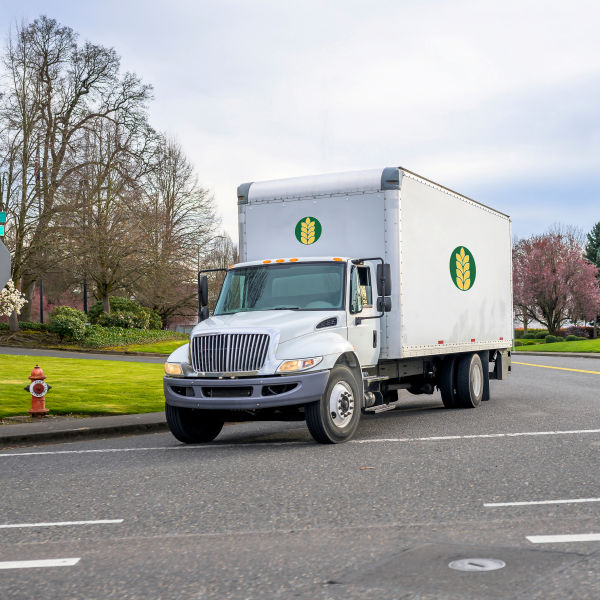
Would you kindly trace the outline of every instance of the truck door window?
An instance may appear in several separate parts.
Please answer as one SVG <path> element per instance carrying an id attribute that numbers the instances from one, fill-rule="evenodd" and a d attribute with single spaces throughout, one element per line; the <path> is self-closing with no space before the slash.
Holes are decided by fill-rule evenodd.
<path id="1" fill-rule="evenodd" d="M 355 314 L 361 312 L 363 308 L 363 300 L 360 285 L 359 270 L 356 266 L 352 266 L 351 273 L 350 304 L 350 313 Z"/>
<path id="2" fill-rule="evenodd" d="M 359 283 L 362 300 L 363 307 L 373 307 L 372 296 L 371 271 L 369 267 L 364 266 L 357 267 L 359 279 Z"/>

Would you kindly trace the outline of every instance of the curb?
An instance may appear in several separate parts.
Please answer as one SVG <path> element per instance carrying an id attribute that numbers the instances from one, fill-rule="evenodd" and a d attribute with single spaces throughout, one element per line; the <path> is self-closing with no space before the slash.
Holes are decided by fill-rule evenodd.
<path id="1" fill-rule="evenodd" d="M 551 356 L 573 358 L 581 358 L 600 359 L 600 353 L 586 353 L 544 352 L 520 351 L 514 351 L 512 354 L 512 358 L 520 355 L 539 356 Z"/>
<path id="2" fill-rule="evenodd" d="M 0 431 L 0 448 L 7 448 L 15 446 L 29 445 L 36 442 L 46 442 L 73 441 L 79 439 L 91 439 L 105 437 L 114 437 L 125 434 L 130 434 L 135 435 L 167 431 L 168 427 L 166 421 L 162 422 L 148 423 L 135 423 L 115 425 L 101 425 L 97 427 L 92 426 L 52 431 L 36 432 L 17 432 L 4 435 Z"/>

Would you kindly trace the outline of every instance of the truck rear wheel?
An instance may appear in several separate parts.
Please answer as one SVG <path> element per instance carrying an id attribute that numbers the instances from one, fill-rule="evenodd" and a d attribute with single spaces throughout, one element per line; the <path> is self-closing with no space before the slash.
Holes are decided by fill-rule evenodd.
<path id="1" fill-rule="evenodd" d="M 305 417 L 307 426 L 313 438 L 320 443 L 339 443 L 349 440 L 355 432 L 359 424 L 361 413 L 361 404 L 358 384 L 351 370 L 343 365 L 338 365 L 332 369 L 323 395 L 319 401 L 306 405 L 305 410 Z"/>
<path id="2" fill-rule="evenodd" d="M 482 400 L 484 389 L 484 375 L 481 357 L 476 353 L 461 356 L 458 361 L 456 377 L 457 395 L 457 405 L 462 408 L 473 408 L 479 406 Z"/>
<path id="3" fill-rule="evenodd" d="M 214 440 L 222 430 L 224 424 L 224 420 L 221 414 L 215 411 L 199 410 L 173 406 L 166 404 L 165 409 L 167 423 L 172 434 L 181 442 L 188 444 L 208 442 Z"/>
<path id="4" fill-rule="evenodd" d="M 456 369 L 456 357 L 452 356 L 449 356 L 441 363 L 438 383 L 441 394 L 444 407 L 449 409 L 457 407 Z"/>

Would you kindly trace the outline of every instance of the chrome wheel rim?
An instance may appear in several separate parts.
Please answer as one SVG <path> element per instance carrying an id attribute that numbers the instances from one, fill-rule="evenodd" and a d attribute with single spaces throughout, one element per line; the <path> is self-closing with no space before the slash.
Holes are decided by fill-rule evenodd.
<path id="1" fill-rule="evenodd" d="M 482 392 L 483 384 L 483 378 L 481 369 L 474 363 L 471 370 L 471 390 L 472 388 L 474 398 L 478 398 Z"/>
<path id="2" fill-rule="evenodd" d="M 355 401 L 351 387 L 345 381 L 340 381 L 334 385 L 330 393 L 329 400 L 329 411 L 334 425 L 339 428 L 345 428 L 350 422 L 354 413 L 355 407 Z"/>

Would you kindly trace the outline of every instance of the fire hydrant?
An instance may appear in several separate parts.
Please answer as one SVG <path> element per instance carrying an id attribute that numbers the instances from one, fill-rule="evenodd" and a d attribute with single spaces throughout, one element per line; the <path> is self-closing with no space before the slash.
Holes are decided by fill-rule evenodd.
<path id="1" fill-rule="evenodd" d="M 27 411 L 34 417 L 42 417 L 50 411 L 45 406 L 45 395 L 51 387 L 44 381 L 46 377 L 39 365 L 36 365 L 29 376 L 31 383 L 23 389 L 31 393 L 32 399 L 32 407 Z"/>

